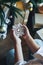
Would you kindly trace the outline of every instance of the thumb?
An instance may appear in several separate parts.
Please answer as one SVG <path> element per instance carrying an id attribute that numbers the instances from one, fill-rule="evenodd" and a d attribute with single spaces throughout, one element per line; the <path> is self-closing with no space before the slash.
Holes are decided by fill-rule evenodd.
<path id="1" fill-rule="evenodd" d="M 13 31 L 13 35 L 16 40 L 16 41 L 20 42 L 21 40 L 16 34 L 14 30 Z"/>

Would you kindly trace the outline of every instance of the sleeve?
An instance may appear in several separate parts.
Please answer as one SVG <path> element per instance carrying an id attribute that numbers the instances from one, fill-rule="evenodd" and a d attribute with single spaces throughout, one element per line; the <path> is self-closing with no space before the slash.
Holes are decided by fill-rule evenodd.
<path id="1" fill-rule="evenodd" d="M 37 58 L 41 60 L 43 60 L 43 47 L 41 47 L 36 53 L 35 52 L 33 56 L 36 58 Z"/>
<path id="2" fill-rule="evenodd" d="M 43 56 L 43 47 L 42 47 L 34 54 L 38 54 L 42 56 Z"/>
<path id="3" fill-rule="evenodd" d="M 25 61 L 19 61 L 14 65 L 24 65 L 28 62 Z"/>

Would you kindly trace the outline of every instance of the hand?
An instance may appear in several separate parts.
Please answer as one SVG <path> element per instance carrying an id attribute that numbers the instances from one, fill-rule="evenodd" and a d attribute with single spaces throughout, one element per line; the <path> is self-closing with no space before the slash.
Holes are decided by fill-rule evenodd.
<path id="1" fill-rule="evenodd" d="M 14 30 L 11 30 L 10 32 L 10 36 L 12 40 L 16 43 L 21 43 L 21 39 L 17 37 Z"/>
<path id="2" fill-rule="evenodd" d="M 31 36 L 29 30 L 26 25 L 23 25 L 24 31 L 24 36 L 23 34 L 22 38 L 26 39 L 30 37 Z"/>

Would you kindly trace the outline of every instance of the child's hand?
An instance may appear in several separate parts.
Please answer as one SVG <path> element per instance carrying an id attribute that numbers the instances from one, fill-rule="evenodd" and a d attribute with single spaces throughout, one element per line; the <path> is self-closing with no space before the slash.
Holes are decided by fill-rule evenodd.
<path id="1" fill-rule="evenodd" d="M 14 30 L 11 30 L 10 32 L 10 36 L 12 40 L 16 43 L 21 43 L 21 39 L 18 37 L 16 35 Z"/>
<path id="2" fill-rule="evenodd" d="M 24 36 L 23 34 L 22 38 L 26 39 L 30 37 L 31 36 L 29 30 L 26 25 L 23 25 L 24 31 Z"/>

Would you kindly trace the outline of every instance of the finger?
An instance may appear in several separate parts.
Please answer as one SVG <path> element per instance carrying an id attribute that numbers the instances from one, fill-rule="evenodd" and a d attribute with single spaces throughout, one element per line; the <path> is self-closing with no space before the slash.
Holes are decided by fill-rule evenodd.
<path id="1" fill-rule="evenodd" d="M 24 32 L 28 31 L 28 30 L 27 26 L 23 24 L 22 27 L 24 28 Z"/>
<path id="2" fill-rule="evenodd" d="M 24 32 L 24 36 L 27 32 L 27 28 L 24 24 L 23 26 Z"/>

